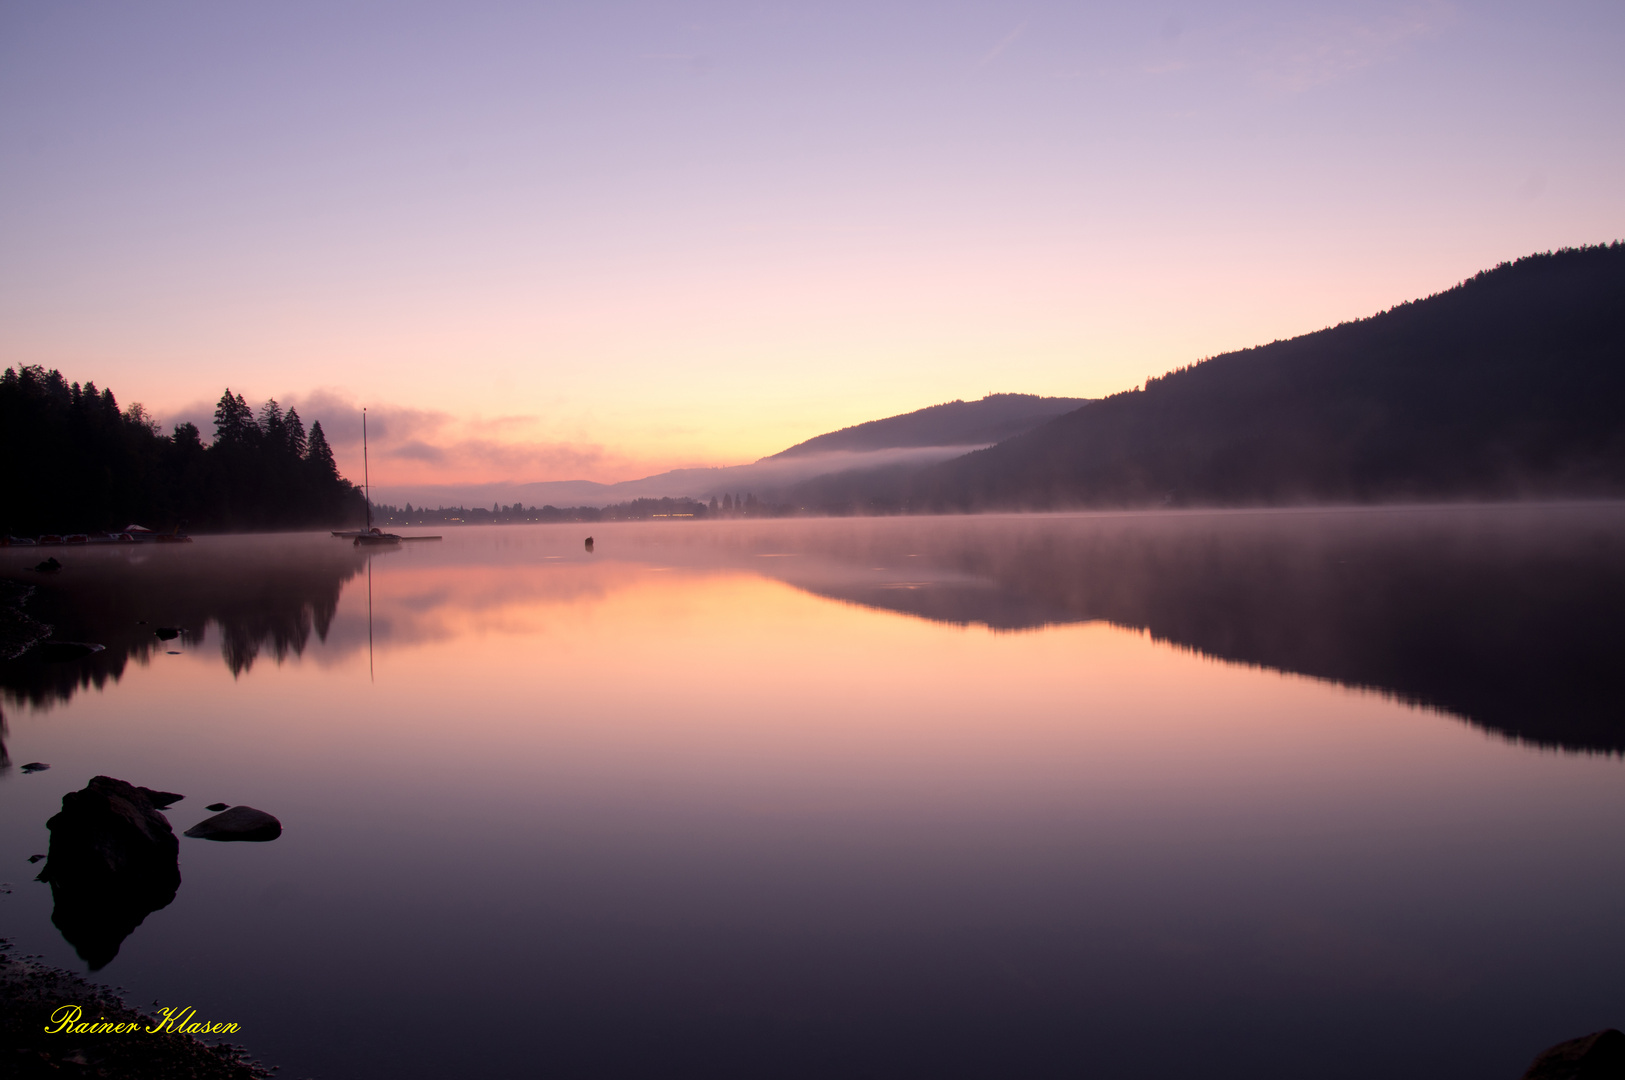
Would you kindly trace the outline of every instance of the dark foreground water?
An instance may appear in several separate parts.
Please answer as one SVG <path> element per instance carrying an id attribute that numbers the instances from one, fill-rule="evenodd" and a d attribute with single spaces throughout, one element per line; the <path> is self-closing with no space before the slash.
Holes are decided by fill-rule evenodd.
<path id="1" fill-rule="evenodd" d="M 219 801 L 270 810 L 286 830 L 268 845 L 181 840 L 179 894 L 130 933 L 99 975 L 132 995 L 242 1024 L 241 1040 L 291 1077 L 618 1076 L 1515 1077 L 1544 1046 L 1625 1020 L 1625 507 L 1593 506 L 473 528 L 371 557 L 327 536 L 203 538 L 188 547 L 59 551 L 60 575 L 24 573 L 46 551 L 0 551 L 0 574 L 39 587 L 27 608 L 64 638 L 109 646 L 85 661 L 1 663 L 8 763 L 0 778 L 0 934 L 64 967 L 87 967 L 53 924 L 50 887 L 31 881 L 61 797 L 101 773 L 187 796 L 167 813 L 179 833 Z"/>

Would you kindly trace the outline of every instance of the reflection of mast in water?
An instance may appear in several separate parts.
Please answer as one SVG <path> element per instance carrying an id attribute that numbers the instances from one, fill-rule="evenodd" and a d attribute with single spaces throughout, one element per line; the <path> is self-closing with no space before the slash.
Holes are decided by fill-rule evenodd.
<path id="1" fill-rule="evenodd" d="M 367 561 L 368 604 L 368 636 L 369 658 L 369 680 L 375 682 L 373 659 L 373 632 L 372 609 L 372 577 L 371 568 L 372 560 L 370 556 Z"/>

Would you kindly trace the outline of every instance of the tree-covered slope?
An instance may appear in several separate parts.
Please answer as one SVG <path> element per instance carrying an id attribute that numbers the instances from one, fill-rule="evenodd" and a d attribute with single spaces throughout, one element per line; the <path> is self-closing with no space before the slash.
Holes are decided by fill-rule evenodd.
<path id="1" fill-rule="evenodd" d="M 955 401 L 845 428 L 809 439 L 772 456 L 769 460 L 831 452 L 863 452 L 902 448 L 944 446 L 977 446 L 994 443 L 1030 430 L 1085 403 L 1086 399 L 1064 398 L 1008 393 L 988 395 L 977 401 Z"/>
<path id="2" fill-rule="evenodd" d="M 871 478 L 824 479 L 800 493 L 804 501 L 830 508 L 945 510 L 988 508 L 1328 502 L 1612 494 L 1625 493 L 1625 243 L 1535 255 L 1487 271 L 1446 292 L 1356 322 L 1210 359 L 1073 411 L 1029 433 L 936 466 Z"/>

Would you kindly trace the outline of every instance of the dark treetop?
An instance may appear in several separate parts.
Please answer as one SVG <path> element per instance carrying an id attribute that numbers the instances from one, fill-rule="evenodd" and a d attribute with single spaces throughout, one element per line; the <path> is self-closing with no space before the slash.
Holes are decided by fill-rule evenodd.
<path id="1" fill-rule="evenodd" d="M 138 404 L 121 411 L 111 391 L 66 381 L 59 371 L 27 366 L 0 375 L 0 459 L 6 462 L 0 505 L 0 533 L 27 535 L 115 530 L 133 522 L 162 531 L 179 525 L 198 530 L 279 529 L 359 521 L 364 514 L 359 490 L 340 476 L 319 421 L 307 432 L 295 409 L 284 413 L 273 399 L 256 416 L 242 397 L 227 390 L 216 407 L 214 440 L 206 446 L 196 426 L 183 423 L 164 435 Z"/>

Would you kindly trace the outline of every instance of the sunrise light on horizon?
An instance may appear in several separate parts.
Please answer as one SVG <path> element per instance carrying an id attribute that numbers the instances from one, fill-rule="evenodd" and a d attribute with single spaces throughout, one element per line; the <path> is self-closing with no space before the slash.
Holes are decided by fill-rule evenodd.
<path id="1" fill-rule="evenodd" d="M 1534 251 L 1625 238 L 1620 6 L 1373 2 L 1351 5 L 626 4 L 575 9 L 516 5 L 8 6 L 0 10 L 0 235 L 0 367 L 42 363 L 141 403 L 163 420 L 205 422 L 225 386 L 256 404 L 272 396 L 330 429 L 345 475 L 360 479 L 357 409 L 368 407 L 374 469 L 393 484 L 634 478 L 674 467 L 746 463 L 828 430 L 990 391 L 1094 398 L 1195 360 L 1370 315 Z"/>

